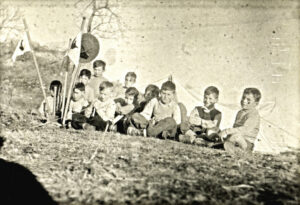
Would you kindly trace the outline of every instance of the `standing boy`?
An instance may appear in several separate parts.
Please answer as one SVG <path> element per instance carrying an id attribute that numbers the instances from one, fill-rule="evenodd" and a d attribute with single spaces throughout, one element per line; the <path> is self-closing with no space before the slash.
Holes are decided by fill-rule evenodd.
<path id="1" fill-rule="evenodd" d="M 237 114 L 235 122 L 232 128 L 225 129 L 219 134 L 222 139 L 225 139 L 224 147 L 226 151 L 233 153 L 240 151 L 252 152 L 254 147 L 254 142 L 257 136 L 259 131 L 260 121 L 260 117 L 256 107 L 261 99 L 261 95 L 260 91 L 256 88 L 246 88 L 243 93 L 241 101 L 241 106 L 242 108 Z"/>
<path id="2" fill-rule="evenodd" d="M 204 98 L 203 100 L 204 106 L 198 106 L 193 109 L 190 115 L 188 122 L 182 123 L 180 127 L 183 134 L 178 137 L 181 142 L 194 143 L 194 140 L 202 142 L 201 138 L 205 140 L 214 142 L 219 140 L 218 134 L 215 134 L 219 131 L 219 127 L 221 120 L 221 112 L 215 108 L 215 105 L 218 101 L 219 91 L 215 86 L 210 86 L 204 90 Z M 196 139 L 197 137 L 201 139 L 197 140 Z"/>
<path id="3" fill-rule="evenodd" d="M 103 76 L 103 72 L 104 72 L 106 67 L 106 63 L 104 61 L 100 60 L 95 60 L 93 64 L 93 72 L 94 70 L 93 78 L 90 80 L 89 85 L 94 91 L 94 95 L 96 98 L 99 94 L 99 87 L 102 82 L 107 81 L 108 80 L 104 77 Z"/>
<path id="4" fill-rule="evenodd" d="M 154 98 L 145 106 L 144 110 L 140 113 L 136 113 L 132 115 L 132 121 L 134 125 L 138 128 L 143 129 L 147 129 L 147 135 L 153 137 L 157 137 L 161 136 L 164 138 L 170 137 L 174 139 L 177 131 L 177 127 L 181 122 L 180 109 L 178 105 L 175 101 L 174 97 L 176 89 L 176 85 L 170 81 L 166 81 L 168 82 L 163 83 L 161 89 L 159 98 Z M 134 127 L 128 130 L 130 132 Z M 141 134 L 140 132 L 135 134 Z"/>
<path id="5" fill-rule="evenodd" d="M 120 83 L 120 85 L 118 85 L 118 89 L 115 90 L 116 98 L 116 100 L 114 101 L 118 102 L 120 99 L 124 99 L 125 97 L 125 93 L 128 88 L 133 87 L 136 82 L 137 75 L 133 72 L 129 72 L 125 75 L 125 79 L 123 87 Z"/>
<path id="6" fill-rule="evenodd" d="M 137 75 L 133 72 L 129 72 L 125 75 L 125 79 L 124 88 L 126 89 L 130 87 L 133 87 L 136 82 Z"/>
<path id="7" fill-rule="evenodd" d="M 87 70 L 88 69 L 84 69 L 80 71 L 79 78 L 79 82 L 84 84 L 85 86 L 85 91 L 84 95 L 85 99 L 90 103 L 88 104 L 92 104 L 95 98 L 94 93 L 94 91 L 92 87 L 91 88 L 89 84 L 91 77 L 91 71 Z"/>

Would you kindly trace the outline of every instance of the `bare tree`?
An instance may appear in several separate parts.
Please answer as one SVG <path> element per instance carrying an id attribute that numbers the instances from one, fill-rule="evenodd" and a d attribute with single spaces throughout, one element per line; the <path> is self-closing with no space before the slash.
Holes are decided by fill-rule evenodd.
<path id="1" fill-rule="evenodd" d="M 22 25 L 21 21 L 22 15 L 19 8 L 15 8 L 11 7 L 3 2 L 4 1 L 0 1 L 0 31 L 1 41 L 4 41 L 8 39 L 8 38 L 12 38 L 16 37 L 23 28 Z"/>
<path id="2" fill-rule="evenodd" d="M 111 0 L 80 0 L 75 3 L 76 8 L 77 7 L 83 8 L 79 16 L 86 16 L 88 20 L 87 31 L 92 33 L 97 36 L 101 38 L 116 38 L 121 35 L 122 37 L 123 32 L 123 28 L 124 24 L 121 21 L 121 17 L 117 14 L 120 7 L 118 0 L 113 1 Z"/>

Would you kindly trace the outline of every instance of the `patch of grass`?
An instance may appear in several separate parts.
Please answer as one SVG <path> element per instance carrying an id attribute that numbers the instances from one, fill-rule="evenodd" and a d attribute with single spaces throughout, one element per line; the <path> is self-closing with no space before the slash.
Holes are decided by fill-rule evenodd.
<path id="1" fill-rule="evenodd" d="M 6 131 L 2 133 L 7 140 L 1 152 L 0 156 L 6 159 L 20 163 L 26 166 L 36 174 L 39 180 L 56 200 L 62 203 L 73 204 L 81 203 L 86 204 L 102 203 L 109 204 L 122 203 L 159 204 L 164 203 L 168 204 L 187 203 L 224 204 L 273 203 L 282 204 L 286 203 L 295 204 L 299 202 L 297 195 L 299 188 L 297 177 L 297 158 L 293 155 L 277 157 L 275 156 L 255 154 L 238 158 L 229 155 L 223 151 L 183 144 L 173 141 L 148 138 L 134 137 L 116 134 L 97 132 L 71 131 L 48 127 L 42 127 L 29 130 Z"/>

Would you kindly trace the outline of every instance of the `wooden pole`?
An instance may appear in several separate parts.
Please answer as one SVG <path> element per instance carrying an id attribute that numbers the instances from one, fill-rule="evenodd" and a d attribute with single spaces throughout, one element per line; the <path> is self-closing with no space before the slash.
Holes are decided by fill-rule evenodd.
<path id="1" fill-rule="evenodd" d="M 31 45 L 31 40 L 28 27 L 26 22 L 25 18 L 23 18 L 23 22 L 27 36 L 28 37 L 29 47 L 31 51 L 33 58 L 35 66 L 35 67 L 37 71 L 38 76 L 42 91 L 43 95 L 45 101 L 49 111 L 50 111 L 50 105 L 47 99 L 45 91 L 43 85 L 42 79 L 40 73 L 39 68 L 35 54 L 35 53 Z"/>
<path id="2" fill-rule="evenodd" d="M 55 119 L 56 113 L 56 109 L 57 97 L 57 93 L 58 89 L 57 91 L 57 86 L 54 86 L 54 92 L 53 107 L 53 111 L 52 116 L 53 114 L 53 119 Z"/>
<path id="3" fill-rule="evenodd" d="M 61 68 L 64 68 L 62 67 L 66 66 L 65 72 L 64 87 L 63 92 L 62 107 L 61 118 L 63 118 L 64 114 L 65 105 L 67 86 L 67 82 L 69 67 L 70 61 L 68 56 L 65 56 L 63 61 L 62 64 Z M 73 39 L 69 39 L 69 44 L 68 49 L 66 53 L 67 54 L 71 46 L 72 40 Z"/>
<path id="4" fill-rule="evenodd" d="M 79 62 L 77 68 L 76 66 L 72 74 L 72 76 L 69 88 L 67 100 L 66 105 L 63 116 L 62 124 L 64 127 L 66 119 L 68 110 L 69 108 L 70 100 L 72 91 L 74 84 L 75 79 L 77 78 L 78 72 L 80 65 L 80 64 Z M 86 19 L 84 16 L 82 22 L 81 27 L 81 31 L 83 34 L 84 30 L 84 27 Z"/>

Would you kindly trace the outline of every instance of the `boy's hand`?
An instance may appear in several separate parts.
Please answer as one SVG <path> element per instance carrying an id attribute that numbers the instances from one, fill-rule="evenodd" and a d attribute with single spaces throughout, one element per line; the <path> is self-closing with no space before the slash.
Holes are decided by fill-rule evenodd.
<path id="1" fill-rule="evenodd" d="M 89 118 L 90 117 L 90 113 L 86 112 L 84 114 L 86 118 Z"/>
<path id="2" fill-rule="evenodd" d="M 150 127 L 151 126 L 154 126 L 156 122 L 154 116 L 149 122 Z"/>
<path id="3" fill-rule="evenodd" d="M 220 132 L 219 135 L 221 139 L 221 140 L 223 143 L 226 138 L 227 137 L 226 130 L 224 130 Z"/>

